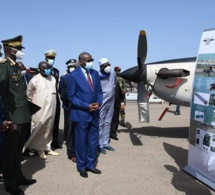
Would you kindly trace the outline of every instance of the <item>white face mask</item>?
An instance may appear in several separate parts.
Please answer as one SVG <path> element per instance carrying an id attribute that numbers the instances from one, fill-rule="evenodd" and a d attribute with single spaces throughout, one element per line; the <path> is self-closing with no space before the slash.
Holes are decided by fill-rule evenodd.
<path id="1" fill-rule="evenodd" d="M 16 53 L 16 58 L 19 60 L 23 59 L 25 55 L 23 52 L 19 51 Z"/>
<path id="2" fill-rule="evenodd" d="M 16 50 L 16 54 L 15 55 L 12 51 L 11 53 L 16 56 L 17 59 L 20 60 L 24 58 L 25 55 L 26 54 L 19 50 L 13 49 Z"/>
<path id="3" fill-rule="evenodd" d="M 48 64 L 52 66 L 53 65 L 54 65 L 55 60 L 51 59 L 48 59 Z"/>
<path id="4" fill-rule="evenodd" d="M 21 74 L 22 76 L 26 74 L 26 70 L 22 70 L 24 71 L 21 71 Z"/>
<path id="5" fill-rule="evenodd" d="M 108 66 L 103 70 L 107 73 L 110 73 L 111 72 L 111 68 L 112 67 Z"/>
<path id="6" fill-rule="evenodd" d="M 74 67 L 70 67 L 69 70 L 69 72 L 72 72 L 76 69 Z"/>
<path id="7" fill-rule="evenodd" d="M 86 62 L 86 64 L 85 68 L 88 70 L 92 69 L 93 67 L 93 62 Z"/>

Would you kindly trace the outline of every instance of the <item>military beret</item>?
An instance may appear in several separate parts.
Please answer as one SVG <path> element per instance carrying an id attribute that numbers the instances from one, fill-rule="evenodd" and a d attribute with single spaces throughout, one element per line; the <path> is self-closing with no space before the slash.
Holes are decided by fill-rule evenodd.
<path id="1" fill-rule="evenodd" d="M 0 41 L 2 42 L 4 46 L 8 46 L 13 47 L 18 49 L 23 48 L 25 47 L 22 46 L 23 36 L 20 35 L 16 37 L 9 39 Z"/>
<path id="2" fill-rule="evenodd" d="M 58 54 L 53 50 L 49 50 L 43 54 L 47 57 L 54 57 Z"/>
<path id="3" fill-rule="evenodd" d="M 118 66 L 117 65 L 114 69 L 114 71 L 121 71 L 121 68 Z"/>
<path id="4" fill-rule="evenodd" d="M 66 64 L 68 66 L 75 66 L 77 61 L 78 60 L 72 59 L 71 59 L 67 61 Z"/>

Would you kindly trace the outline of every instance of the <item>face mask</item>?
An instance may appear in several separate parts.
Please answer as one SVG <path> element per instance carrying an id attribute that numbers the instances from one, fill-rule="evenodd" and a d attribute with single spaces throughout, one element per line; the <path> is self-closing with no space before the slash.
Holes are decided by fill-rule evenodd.
<path id="1" fill-rule="evenodd" d="M 74 67 L 70 67 L 68 70 L 70 72 L 72 72 L 76 69 Z"/>
<path id="2" fill-rule="evenodd" d="M 92 69 L 93 65 L 93 62 L 86 62 L 86 64 L 85 68 L 88 70 Z"/>
<path id="3" fill-rule="evenodd" d="M 52 59 L 48 59 L 48 64 L 52 66 L 52 64 L 53 66 L 55 61 Z"/>
<path id="4" fill-rule="evenodd" d="M 22 76 L 26 74 L 26 70 L 22 70 L 24 71 L 21 71 L 21 74 Z"/>
<path id="5" fill-rule="evenodd" d="M 111 68 L 112 67 L 108 66 L 103 70 L 107 73 L 110 73 L 111 72 Z"/>
<path id="6" fill-rule="evenodd" d="M 16 52 L 16 53 L 15 55 L 12 51 L 11 53 L 16 56 L 17 59 L 19 60 L 23 59 L 25 55 L 22 51 L 14 49 Z"/>
<path id="7" fill-rule="evenodd" d="M 25 55 L 23 52 L 19 51 L 16 53 L 16 58 L 19 60 L 23 59 Z"/>
<path id="8" fill-rule="evenodd" d="M 45 69 L 45 71 L 44 71 L 47 76 L 51 75 L 51 69 Z"/>

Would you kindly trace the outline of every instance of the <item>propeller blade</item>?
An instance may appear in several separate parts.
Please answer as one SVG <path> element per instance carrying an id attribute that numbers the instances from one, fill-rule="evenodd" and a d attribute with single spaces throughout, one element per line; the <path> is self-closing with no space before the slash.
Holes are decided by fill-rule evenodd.
<path id="1" fill-rule="evenodd" d="M 149 121 L 149 106 L 147 96 L 148 98 L 148 93 L 146 89 L 145 85 L 147 82 L 147 69 L 145 65 L 146 56 L 147 54 L 147 44 L 146 35 L 145 31 L 141 30 L 139 34 L 138 44 L 137 51 L 137 58 L 138 66 L 136 67 L 131 68 L 121 73 L 120 76 L 126 80 L 138 83 L 138 98 L 137 98 L 139 117 L 139 122 L 143 122 L 148 123 Z"/>
<path id="2" fill-rule="evenodd" d="M 144 68 L 146 58 L 147 54 L 147 43 L 146 34 L 144 30 L 141 30 L 139 34 L 137 53 L 138 54 L 137 57 L 138 66 L 140 70 L 143 70 Z"/>
<path id="3" fill-rule="evenodd" d="M 145 83 L 144 81 L 140 81 L 138 84 L 138 98 L 137 96 L 138 104 L 138 108 L 139 118 L 139 122 L 146 123 L 150 122 L 149 121 L 149 106 L 147 96 L 148 93 L 145 87 Z"/>

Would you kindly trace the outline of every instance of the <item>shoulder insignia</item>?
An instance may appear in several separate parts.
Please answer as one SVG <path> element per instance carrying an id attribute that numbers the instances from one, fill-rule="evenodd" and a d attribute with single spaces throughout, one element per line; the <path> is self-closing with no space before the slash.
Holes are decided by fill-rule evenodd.
<path id="1" fill-rule="evenodd" d="M 6 62 L 8 60 L 4 58 L 3 58 L 1 59 L 0 60 L 0 64 L 2 64 Z"/>

